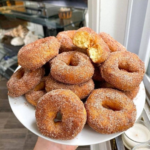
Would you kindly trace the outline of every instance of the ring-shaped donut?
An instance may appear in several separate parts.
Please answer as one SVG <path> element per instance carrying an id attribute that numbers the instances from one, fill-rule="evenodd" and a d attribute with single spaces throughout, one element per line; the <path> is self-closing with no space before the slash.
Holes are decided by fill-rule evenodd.
<path id="1" fill-rule="evenodd" d="M 52 36 L 46 38 L 40 39 L 34 42 L 24 46 L 19 50 L 18 55 L 18 61 L 19 65 L 20 65 L 24 68 L 30 70 L 34 70 L 41 67 L 47 62 L 58 54 L 60 46 L 60 44 L 56 38 Z"/>
<path id="2" fill-rule="evenodd" d="M 144 64 L 136 54 L 127 51 L 119 52 L 120 51 L 112 53 L 111 53 L 109 57 L 104 63 L 101 67 L 101 72 L 102 76 L 107 82 L 111 84 L 115 87 L 120 90 L 129 91 L 133 90 L 137 87 L 138 87 L 142 80 L 145 72 Z"/>
<path id="3" fill-rule="evenodd" d="M 40 99 L 37 105 L 36 110 L 36 118 L 37 126 L 39 130 L 42 134 L 51 138 L 58 139 L 66 140 L 73 139 L 83 128 L 86 122 L 86 112 L 83 104 L 76 94 L 69 90 L 58 89 L 60 90 L 54 90 L 47 93 L 42 97 Z M 60 116 L 60 118 L 57 118 L 58 112 Z M 60 120 L 55 120 L 58 119 Z"/>
<path id="4" fill-rule="evenodd" d="M 93 91 L 88 98 L 85 104 L 85 106 L 87 113 L 87 122 L 91 128 L 92 128 L 96 131 L 103 134 L 110 134 L 124 131 L 133 126 L 134 123 L 136 118 L 136 108 L 133 102 L 123 93 L 117 90 L 104 88 L 105 89 L 101 88 L 103 89 L 98 89 Z"/>
<path id="5" fill-rule="evenodd" d="M 44 69 L 42 68 L 40 68 L 36 70 L 32 71 L 26 70 L 22 68 L 21 68 L 17 70 L 11 77 L 7 83 L 8 93 L 9 96 L 14 97 L 18 97 L 26 93 L 32 89 L 40 82 L 42 77 L 43 77 L 44 73 Z"/>
<path id="6" fill-rule="evenodd" d="M 86 82 L 91 79 L 94 73 L 94 68 L 89 58 L 89 57 L 84 54 L 80 52 L 72 51 L 68 52 L 65 52 L 58 55 L 51 61 L 51 74 L 54 79 L 59 81 L 63 83 L 70 84 L 80 84 Z"/>
<path id="7" fill-rule="evenodd" d="M 47 92 L 58 89 L 66 89 L 70 90 L 76 94 L 80 99 L 83 99 L 87 97 L 91 92 L 94 88 L 94 83 L 92 79 L 91 79 L 88 81 L 84 83 L 73 85 L 61 83 L 62 82 L 57 81 L 53 78 L 52 77 L 50 74 L 46 79 L 45 86 L 45 88 Z"/>

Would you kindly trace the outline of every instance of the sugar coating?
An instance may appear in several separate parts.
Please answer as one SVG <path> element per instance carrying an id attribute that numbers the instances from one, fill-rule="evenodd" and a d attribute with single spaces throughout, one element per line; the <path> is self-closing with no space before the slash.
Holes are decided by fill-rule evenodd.
<path id="1" fill-rule="evenodd" d="M 129 128 L 134 124 L 136 117 L 136 108 L 133 102 L 123 93 L 119 91 L 112 89 L 105 88 L 101 88 L 93 91 L 88 98 L 85 104 L 85 106 L 87 113 L 87 122 L 91 128 L 92 128 L 98 132 L 104 134 L 110 134 L 127 130 Z"/>
<path id="2" fill-rule="evenodd" d="M 84 54 L 80 52 L 75 51 L 71 51 L 69 52 L 65 52 L 58 55 L 51 61 L 51 74 L 53 78 L 63 83 L 72 84 L 80 84 L 86 82 L 91 79 L 94 73 L 94 68 L 89 58 L 89 57 Z"/>
<path id="3" fill-rule="evenodd" d="M 139 58 L 136 54 L 126 51 L 115 52 L 111 53 L 109 57 L 104 63 L 101 67 L 101 72 L 102 76 L 106 81 L 114 86 L 118 89 L 126 91 L 130 91 L 136 89 L 134 88 L 138 87 L 142 80 L 145 72 L 144 64 Z M 127 71 L 124 71 L 125 70 Z"/>
<path id="4" fill-rule="evenodd" d="M 101 82 L 100 81 L 97 85 L 98 88 L 110 88 L 118 90 L 122 92 L 128 97 L 132 100 L 135 98 L 138 93 L 139 89 L 139 86 L 134 89 L 130 91 L 122 91 L 118 89 L 112 85 L 105 81 Z"/>
<path id="5" fill-rule="evenodd" d="M 38 85 L 36 85 L 36 87 L 25 94 L 25 97 L 28 102 L 32 105 L 36 107 L 38 100 L 46 93 L 45 88 L 45 78 L 42 78 L 42 79 Z"/>
<path id="6" fill-rule="evenodd" d="M 60 53 L 70 51 L 79 51 L 85 53 L 86 53 L 86 50 L 78 47 L 73 44 L 73 38 L 76 31 L 77 30 L 68 30 L 70 31 L 65 31 L 59 32 L 57 36 L 56 37 L 61 44 L 60 48 L 59 52 L 60 50 Z"/>
<path id="7" fill-rule="evenodd" d="M 86 122 L 86 112 L 84 106 L 82 102 L 72 91 L 68 90 L 58 89 L 59 90 L 54 90 L 45 94 L 38 102 L 36 109 L 36 118 L 37 126 L 39 130 L 42 134 L 51 138 L 57 139 L 61 139 L 65 140 L 72 139 L 81 131 L 84 126 Z M 57 113 L 57 112 L 61 112 L 62 116 L 62 120 L 63 121 L 54 123 L 54 118 L 56 117 Z"/>
<path id="8" fill-rule="evenodd" d="M 94 88 L 94 83 L 92 79 L 91 79 L 88 81 L 84 83 L 78 85 L 77 83 L 77 85 L 73 85 L 65 84 L 55 80 L 50 74 L 46 79 L 46 83 L 45 87 L 47 92 L 58 89 L 68 89 L 72 91 L 81 99 L 83 99 L 87 97 L 91 92 Z"/>
<path id="9" fill-rule="evenodd" d="M 52 36 L 46 38 L 40 39 L 34 42 L 24 46 L 19 50 L 18 55 L 18 62 L 23 68 L 31 70 L 34 70 L 41 67 L 47 62 L 58 54 L 60 46 L 60 44 L 56 38 Z"/>
<path id="10" fill-rule="evenodd" d="M 104 32 L 102 32 L 99 34 L 100 36 L 108 46 L 111 52 L 120 51 L 126 51 L 126 48 L 124 46 L 114 39 L 108 34 Z"/>
<path id="11" fill-rule="evenodd" d="M 34 71 L 24 70 L 26 69 L 21 68 L 15 72 L 11 77 L 7 83 L 8 93 L 9 96 L 14 97 L 18 97 L 25 94 L 26 93 L 35 87 L 40 82 L 42 77 L 43 77 L 44 73 L 44 69 L 42 68 L 38 69 Z"/>

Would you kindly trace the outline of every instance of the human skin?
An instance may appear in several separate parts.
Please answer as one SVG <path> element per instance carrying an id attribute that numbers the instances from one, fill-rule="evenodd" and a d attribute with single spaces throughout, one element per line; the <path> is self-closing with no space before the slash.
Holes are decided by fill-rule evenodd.
<path id="1" fill-rule="evenodd" d="M 38 137 L 38 139 L 35 145 L 34 150 L 77 150 L 75 149 L 79 146 L 75 146 L 65 145 L 59 144 L 49 141 L 46 140 L 42 138 Z"/>

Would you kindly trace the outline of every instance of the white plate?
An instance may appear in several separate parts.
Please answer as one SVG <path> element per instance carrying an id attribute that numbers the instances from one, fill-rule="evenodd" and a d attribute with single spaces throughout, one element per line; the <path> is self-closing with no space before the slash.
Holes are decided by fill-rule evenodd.
<path id="1" fill-rule="evenodd" d="M 43 138 L 47 140 L 62 144 L 71 145 L 77 145 L 81 146 L 86 145 L 90 145 L 104 142 L 116 137 L 121 134 L 123 133 L 121 132 L 114 134 L 100 134 L 95 131 L 92 129 L 87 125 L 85 125 L 84 129 L 72 140 L 58 140 L 52 139 L 42 135 L 38 130 L 36 125 L 35 114 L 35 108 L 29 104 L 26 100 L 24 96 L 19 96 L 21 97 L 13 98 L 9 97 L 8 96 L 10 105 L 14 113 L 20 122 L 29 130 L 38 136 Z M 143 82 L 141 82 L 139 92 L 134 100 L 134 102 L 136 106 L 137 112 L 137 116 L 136 118 L 137 120 L 140 116 L 143 110 L 145 102 L 145 90 Z"/>

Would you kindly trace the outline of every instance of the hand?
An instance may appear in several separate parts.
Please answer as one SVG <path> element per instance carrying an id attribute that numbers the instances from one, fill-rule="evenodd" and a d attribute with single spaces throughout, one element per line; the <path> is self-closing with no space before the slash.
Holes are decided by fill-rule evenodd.
<path id="1" fill-rule="evenodd" d="M 34 148 L 34 150 L 77 150 L 75 149 L 79 146 L 71 146 L 59 144 L 49 141 L 46 140 L 39 137 L 38 138 L 38 139 Z"/>

